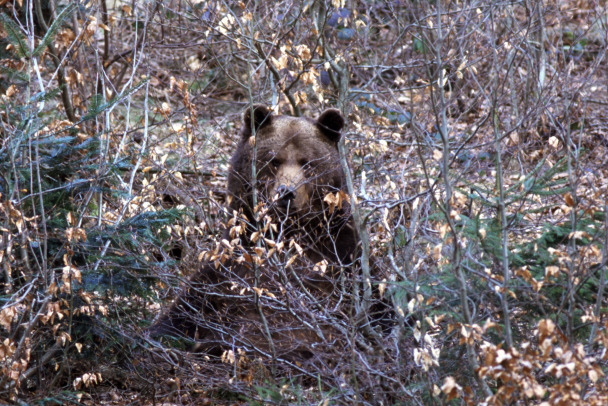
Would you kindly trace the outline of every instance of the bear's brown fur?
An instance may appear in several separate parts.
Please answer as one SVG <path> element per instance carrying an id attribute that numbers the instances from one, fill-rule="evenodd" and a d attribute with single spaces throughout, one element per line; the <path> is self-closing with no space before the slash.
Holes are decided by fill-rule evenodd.
<path id="1" fill-rule="evenodd" d="M 316 119 L 272 115 L 265 106 L 253 106 L 253 124 L 250 109 L 245 110 L 240 140 L 231 162 L 231 167 L 228 177 L 228 191 L 231 198 L 230 209 L 243 212 L 250 223 L 254 218 L 252 210 L 254 206 L 253 197 L 252 165 L 254 150 L 257 158 L 255 163 L 257 200 L 268 204 L 276 217 L 287 217 L 292 221 L 284 237 L 291 237 L 295 232 L 303 238 L 300 242 L 309 258 L 316 262 L 327 259 L 334 263 L 348 262 L 358 242 L 349 209 L 349 204 L 345 202 L 340 209 L 330 213 L 324 200 L 328 193 L 345 192 L 345 180 L 337 147 L 345 120 L 337 109 L 328 109 Z M 255 140 L 252 139 L 252 124 L 255 131 Z M 255 228 L 249 223 L 251 232 Z"/>
<path id="2" fill-rule="evenodd" d="M 224 240 L 231 241 L 230 259 L 203 266 L 189 282 L 183 293 L 151 329 L 153 335 L 167 334 L 188 336 L 195 339 L 200 350 L 217 355 L 234 347 L 276 359 L 299 360 L 313 356 L 312 348 L 328 343 L 340 320 L 345 320 L 342 307 L 352 279 L 350 270 L 358 249 L 359 239 L 354 227 L 348 202 L 344 201 L 337 207 L 328 207 L 326 196 L 330 193 L 345 193 L 345 181 L 337 146 L 345 120 L 336 109 L 325 110 L 316 120 L 275 115 L 264 106 L 254 106 L 245 111 L 239 143 L 233 156 L 228 176 L 229 216 L 236 216 L 236 221 L 229 222 L 233 227 L 226 230 Z"/>

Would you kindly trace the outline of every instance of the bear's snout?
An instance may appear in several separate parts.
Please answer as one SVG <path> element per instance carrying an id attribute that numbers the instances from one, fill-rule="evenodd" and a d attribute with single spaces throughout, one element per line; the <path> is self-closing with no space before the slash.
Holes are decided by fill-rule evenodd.
<path id="1" fill-rule="evenodd" d="M 298 164 L 291 162 L 284 162 L 276 168 L 274 185 L 272 188 L 270 195 L 276 207 L 282 210 L 287 209 L 291 212 L 298 212 L 304 210 L 310 206 L 309 197 L 309 185 L 303 168 Z"/>
<path id="2" fill-rule="evenodd" d="M 283 208 L 287 208 L 291 203 L 291 206 L 296 197 L 296 191 L 293 187 L 284 185 L 280 185 L 277 189 L 277 202 L 279 206 Z"/>

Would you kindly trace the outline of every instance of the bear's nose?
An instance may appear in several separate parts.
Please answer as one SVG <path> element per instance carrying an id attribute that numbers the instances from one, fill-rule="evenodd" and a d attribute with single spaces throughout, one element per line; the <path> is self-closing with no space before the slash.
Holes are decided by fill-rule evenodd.
<path id="1" fill-rule="evenodd" d="M 282 207 L 287 207 L 288 204 L 295 199 L 295 192 L 294 188 L 285 185 L 281 185 L 277 188 L 278 200 L 278 204 Z"/>

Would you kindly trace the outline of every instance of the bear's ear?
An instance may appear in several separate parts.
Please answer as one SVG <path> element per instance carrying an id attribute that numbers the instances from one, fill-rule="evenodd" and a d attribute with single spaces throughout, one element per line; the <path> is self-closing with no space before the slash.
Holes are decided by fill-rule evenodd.
<path id="1" fill-rule="evenodd" d="M 319 130 L 325 135 L 333 142 L 338 142 L 341 136 L 340 130 L 344 127 L 344 119 L 342 115 L 339 110 L 335 109 L 327 109 L 321 114 L 317 120 L 316 124 Z"/>
<path id="2" fill-rule="evenodd" d="M 256 131 L 268 125 L 272 122 L 272 111 L 265 106 L 261 105 L 253 105 L 253 125 Z M 251 107 L 247 107 L 243 115 L 243 136 L 247 138 L 251 135 L 252 131 L 251 114 Z"/>

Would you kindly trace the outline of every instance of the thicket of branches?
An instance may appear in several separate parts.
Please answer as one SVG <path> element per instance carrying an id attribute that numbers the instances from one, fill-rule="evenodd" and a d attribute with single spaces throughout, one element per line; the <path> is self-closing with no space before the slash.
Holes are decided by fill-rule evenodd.
<path id="1" fill-rule="evenodd" d="M 607 80 L 608 12 L 605 2 L 590 0 L 548 1 L 235 1 L 107 1 L 15 0 L 0 2 L 0 399 L 11 402 L 74 403 L 178 401 L 182 403 L 339 404 L 606 404 L 608 219 L 608 84 Z M 326 337 L 310 363 L 290 363 L 245 348 L 225 346 L 218 356 L 190 351 L 189 340 L 150 341 L 145 331 L 207 261 L 221 261 L 239 248 L 221 239 L 223 228 L 238 225 L 225 211 L 227 163 L 236 143 L 243 110 L 254 103 L 271 106 L 277 113 L 315 117 L 328 106 L 340 109 L 348 121 L 339 150 L 349 164 L 349 193 L 363 245 L 360 261 L 349 281 L 336 282 L 335 290 L 345 294 L 339 316 L 324 314 L 303 287 L 291 286 L 304 322 L 333 323 L 337 335 Z M 389 330 L 360 322 L 369 310 L 353 285 L 365 287 L 367 263 L 383 270 L 373 289 L 393 311 Z M 287 271 L 293 244 L 282 254 L 268 238 L 258 245 L 258 260 Z M 234 294 L 265 296 L 263 288 Z"/>

